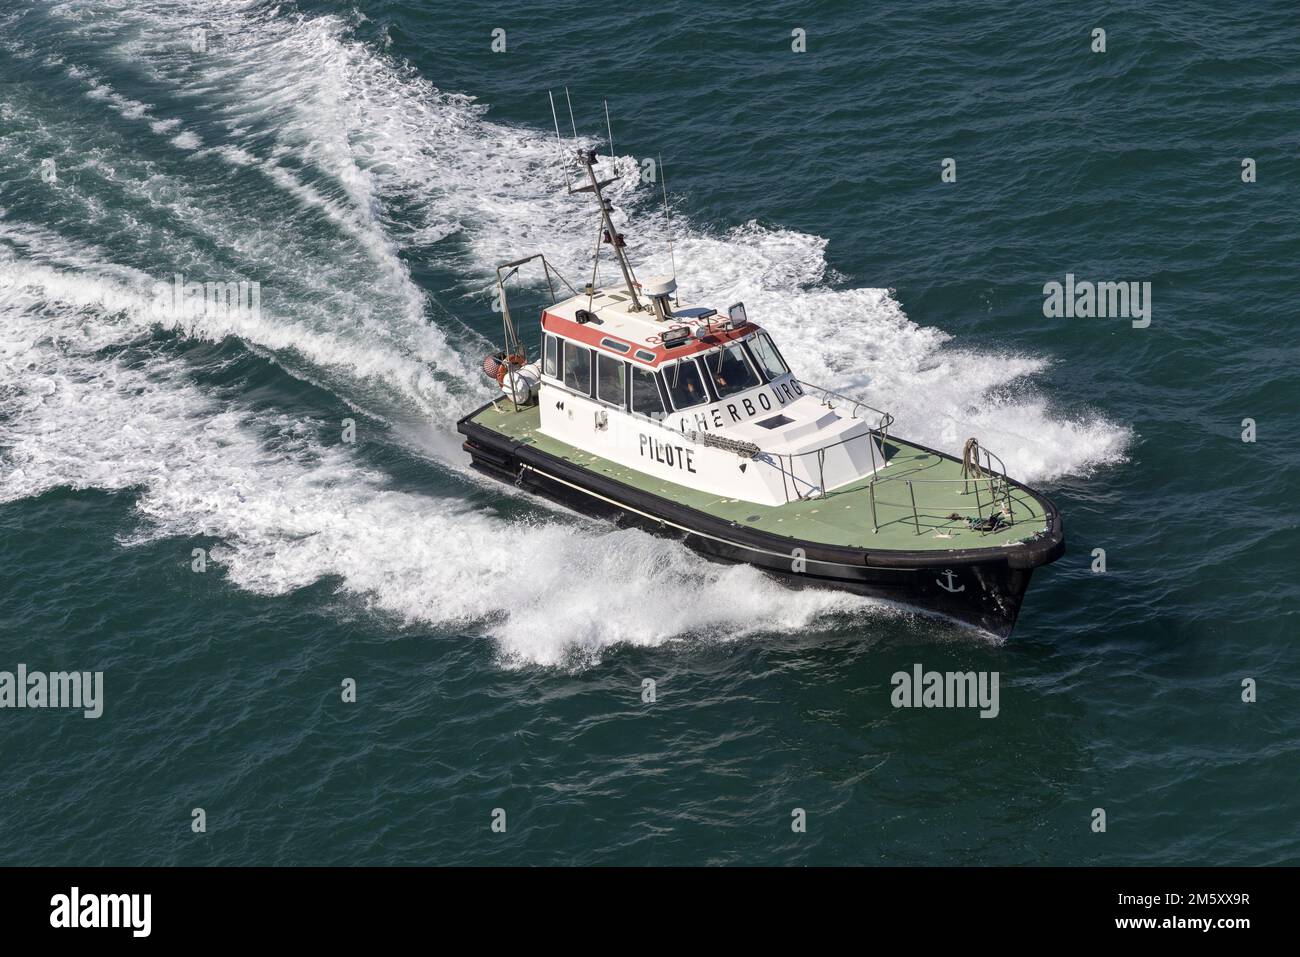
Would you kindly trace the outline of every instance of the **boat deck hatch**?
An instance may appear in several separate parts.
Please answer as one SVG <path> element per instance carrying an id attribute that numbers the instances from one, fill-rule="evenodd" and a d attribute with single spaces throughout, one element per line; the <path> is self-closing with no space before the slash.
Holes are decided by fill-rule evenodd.
<path id="1" fill-rule="evenodd" d="M 794 422 L 794 420 L 782 414 L 754 423 L 759 426 L 771 430 Z"/>

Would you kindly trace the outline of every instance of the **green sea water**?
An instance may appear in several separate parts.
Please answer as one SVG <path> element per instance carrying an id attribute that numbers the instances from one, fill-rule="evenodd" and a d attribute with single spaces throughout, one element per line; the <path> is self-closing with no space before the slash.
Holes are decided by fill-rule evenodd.
<path id="1" fill-rule="evenodd" d="M 1296 516 L 1300 379 L 1292 301 L 1300 249 L 1300 17 L 1291 5 L 1131 4 L 667 4 L 650 7 L 234 0 L 13 0 L 0 11 L 0 669 L 103 672 L 103 712 L 0 708 L 0 864 L 1293 864 L 1300 860 Z M 954 453 L 973 435 L 1062 509 L 1070 552 L 1035 576 L 1015 635 L 1005 643 L 865 598 L 786 587 L 749 568 L 715 565 L 674 544 L 562 511 L 469 471 L 453 423 L 491 394 L 478 366 L 500 334 L 490 286 L 496 263 L 542 251 L 576 284 L 591 270 L 592 210 L 564 193 L 547 90 L 570 139 L 566 86 L 580 138 L 607 154 L 606 99 L 621 180 L 611 191 L 634 260 L 646 275 L 676 266 L 684 295 L 720 308 L 742 299 L 801 375 L 894 412 L 898 434 Z M 893 708 L 891 676 L 916 666 L 999 675 L 999 710 Z M 1075 280 L 1150 283 L 1151 322 L 1044 315 L 1044 284 Z M 184 280 L 259 283 L 258 315 L 185 315 L 160 303 L 159 285 Z M 530 343 L 543 290 L 533 283 L 511 298 Z"/>

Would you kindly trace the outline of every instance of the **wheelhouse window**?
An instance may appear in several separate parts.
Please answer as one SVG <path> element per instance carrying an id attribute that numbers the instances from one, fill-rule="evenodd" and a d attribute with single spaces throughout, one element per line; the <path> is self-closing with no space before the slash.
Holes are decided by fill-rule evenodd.
<path id="1" fill-rule="evenodd" d="M 743 350 L 735 343 L 703 357 L 703 361 L 715 390 L 720 398 L 725 398 L 760 384 L 758 377 L 745 358 Z"/>
<path id="2" fill-rule="evenodd" d="M 758 333 L 745 340 L 754 359 L 769 381 L 781 377 L 789 372 L 788 367 L 766 333 Z"/>
<path id="3" fill-rule="evenodd" d="M 557 341 L 555 337 L 548 335 L 545 342 L 543 371 L 546 376 L 553 378 L 557 376 Z"/>
<path id="4" fill-rule="evenodd" d="M 620 359 L 597 352 L 597 398 L 601 401 L 622 408 L 625 401 L 625 363 Z"/>
<path id="5" fill-rule="evenodd" d="M 708 402 L 708 396 L 696 365 L 693 360 L 684 360 L 664 368 L 663 374 L 673 406 L 677 411 Z"/>
<path id="6" fill-rule="evenodd" d="M 591 395 L 591 350 L 565 340 L 563 354 L 563 381 L 566 386 L 576 392 L 587 395 Z"/>
<path id="7" fill-rule="evenodd" d="M 656 380 L 656 374 L 651 370 L 633 366 L 631 370 L 631 407 L 633 412 L 657 418 L 665 413 Z"/>

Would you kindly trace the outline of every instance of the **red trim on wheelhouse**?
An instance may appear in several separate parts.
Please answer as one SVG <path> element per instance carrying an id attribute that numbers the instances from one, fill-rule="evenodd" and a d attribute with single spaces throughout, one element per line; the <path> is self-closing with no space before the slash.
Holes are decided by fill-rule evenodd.
<path id="1" fill-rule="evenodd" d="M 734 330 L 715 329 L 703 339 L 691 339 L 685 344 L 667 351 L 661 343 L 638 342 L 604 332 L 600 325 L 576 322 L 544 311 L 541 322 L 544 331 L 582 344 L 609 355 L 627 359 L 633 359 L 640 364 L 657 367 L 664 362 L 696 355 L 706 352 L 720 345 L 740 339 L 758 330 L 757 326 L 750 324 Z M 604 347 L 601 342 L 606 339 L 628 344 L 630 350 L 624 353 Z M 637 350 L 655 353 L 654 362 L 648 362 L 635 356 Z"/>

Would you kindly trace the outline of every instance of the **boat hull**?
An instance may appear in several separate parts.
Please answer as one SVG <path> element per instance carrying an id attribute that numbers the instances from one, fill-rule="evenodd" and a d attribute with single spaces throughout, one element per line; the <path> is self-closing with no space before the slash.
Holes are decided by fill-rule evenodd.
<path id="1" fill-rule="evenodd" d="M 1034 569 L 1057 559 L 1066 547 L 1058 511 L 1040 495 L 1048 510 L 1048 532 L 1032 541 L 1008 548 L 955 549 L 942 552 L 856 549 L 780 537 L 719 518 L 599 474 L 473 422 L 479 410 L 457 423 L 474 467 L 481 472 L 535 492 L 580 513 L 678 540 L 702 555 L 721 562 L 750 564 L 799 586 L 828 587 L 911 606 L 1005 638 L 1011 634 Z"/>

